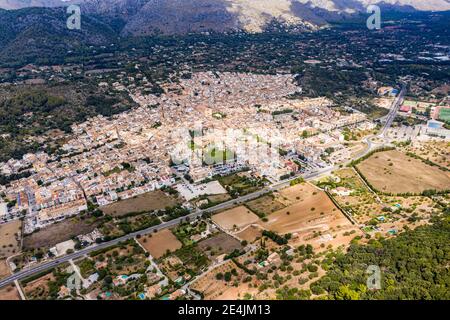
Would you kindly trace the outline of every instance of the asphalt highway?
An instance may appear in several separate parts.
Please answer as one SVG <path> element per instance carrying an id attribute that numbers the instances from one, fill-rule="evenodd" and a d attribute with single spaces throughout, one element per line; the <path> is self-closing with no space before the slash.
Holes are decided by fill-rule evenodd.
<path id="1" fill-rule="evenodd" d="M 385 124 L 379 135 L 380 137 L 384 136 L 392 124 L 396 116 L 400 106 L 403 101 L 406 91 L 406 85 L 403 85 L 401 90 L 399 94 L 394 101 L 389 113 L 387 116 Z"/>

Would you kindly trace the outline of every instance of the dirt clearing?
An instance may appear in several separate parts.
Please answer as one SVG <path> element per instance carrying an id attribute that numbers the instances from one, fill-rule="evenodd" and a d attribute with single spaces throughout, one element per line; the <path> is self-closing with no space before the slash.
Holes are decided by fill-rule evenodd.
<path id="1" fill-rule="evenodd" d="M 20 250 L 20 242 L 22 222 L 19 220 L 15 220 L 10 222 L 0 225 L 0 259 L 8 257 L 18 253 Z"/>
<path id="2" fill-rule="evenodd" d="M 12 284 L 5 287 L 1 288 L 0 289 L 0 301 L 7 300 L 21 300 L 20 297 L 19 293 L 15 285 Z"/>
<path id="3" fill-rule="evenodd" d="M 238 240 L 227 234 L 222 232 L 198 243 L 198 247 L 203 251 L 211 258 L 216 257 L 222 254 L 227 254 L 231 252 L 236 249 L 241 251 L 242 246 Z"/>
<path id="4" fill-rule="evenodd" d="M 273 194 L 268 194 L 270 195 L 265 195 L 254 200 L 252 200 L 246 203 L 246 206 L 251 210 L 261 217 L 268 215 L 272 213 L 285 207 L 285 205 L 277 200 L 277 197 Z"/>
<path id="5" fill-rule="evenodd" d="M 250 224 L 257 222 L 259 219 L 257 215 L 256 215 L 244 206 L 239 206 L 234 208 L 220 213 L 212 216 L 212 220 L 218 225 L 222 228 L 226 230 L 233 230 L 236 228 L 240 229 Z"/>
<path id="6" fill-rule="evenodd" d="M 10 270 L 6 262 L 6 259 L 0 259 L 0 279 L 5 278 L 5 277 L 11 275 Z"/>
<path id="7" fill-rule="evenodd" d="M 239 239 L 244 240 L 250 243 L 261 237 L 262 233 L 262 231 L 260 227 L 252 225 L 250 225 L 242 231 L 236 234 L 235 234 Z"/>
<path id="8" fill-rule="evenodd" d="M 182 247 L 181 243 L 169 229 L 164 229 L 155 233 L 151 234 L 151 237 L 148 235 L 138 239 L 139 243 L 155 258 L 157 259 L 161 257 L 167 253 L 167 249 L 168 251 L 173 252 L 177 250 Z"/>
<path id="9" fill-rule="evenodd" d="M 430 166 L 417 159 L 410 157 L 405 154 L 395 150 L 380 152 L 376 153 L 366 160 L 361 163 L 357 166 L 360 171 L 370 183 L 379 191 L 397 194 L 404 193 L 413 193 L 417 194 L 430 189 L 442 191 L 450 189 L 450 173 L 441 170 L 437 167 Z"/>
<path id="10" fill-rule="evenodd" d="M 150 192 L 131 198 L 113 203 L 100 208 L 106 214 L 116 216 L 120 216 L 131 213 L 144 212 L 151 212 L 151 211 L 163 209 L 167 207 L 173 207 L 178 203 L 176 199 L 160 190 Z"/>
<path id="11" fill-rule="evenodd" d="M 73 218 L 57 223 L 53 224 L 24 238 L 24 248 L 31 249 L 54 246 L 58 243 L 71 239 L 72 237 L 91 232 L 100 224 L 96 222 L 92 223 L 89 222 L 88 219 L 82 220 L 78 218 Z"/>

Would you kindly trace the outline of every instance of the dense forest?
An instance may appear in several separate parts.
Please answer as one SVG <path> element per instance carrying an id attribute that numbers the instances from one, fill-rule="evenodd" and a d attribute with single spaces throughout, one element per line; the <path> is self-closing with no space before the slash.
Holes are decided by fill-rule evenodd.
<path id="1" fill-rule="evenodd" d="M 347 253 L 330 254 L 324 261 L 324 265 L 328 270 L 326 275 L 311 285 L 312 294 L 324 295 L 329 299 L 413 299 L 418 300 L 441 299 L 450 299 L 450 208 L 446 208 L 441 217 L 435 217 L 432 225 L 421 226 L 414 230 L 409 230 L 392 239 L 370 240 L 368 245 L 352 244 Z M 381 270 L 381 290 L 369 290 L 365 284 L 369 275 L 366 271 L 369 265 L 379 266 Z"/>

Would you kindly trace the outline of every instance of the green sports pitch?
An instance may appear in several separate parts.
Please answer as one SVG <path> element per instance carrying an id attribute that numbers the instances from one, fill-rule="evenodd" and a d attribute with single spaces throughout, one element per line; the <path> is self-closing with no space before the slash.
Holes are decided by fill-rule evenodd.
<path id="1" fill-rule="evenodd" d="M 440 110 L 439 115 L 439 120 L 447 122 L 450 122 L 450 108 L 444 108 Z"/>

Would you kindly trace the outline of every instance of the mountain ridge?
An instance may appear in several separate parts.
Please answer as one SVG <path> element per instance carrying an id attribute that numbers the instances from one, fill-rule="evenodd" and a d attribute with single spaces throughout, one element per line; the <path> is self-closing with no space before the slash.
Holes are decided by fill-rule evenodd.
<path id="1" fill-rule="evenodd" d="M 371 4 L 378 4 L 384 9 L 389 10 L 450 11 L 450 0 L 89 0 L 0 0 L 0 9 L 12 10 L 31 7 L 52 7 L 67 6 L 71 4 L 80 4 L 83 13 L 90 15 L 96 15 L 122 21 L 123 35 L 147 35 L 155 33 L 170 34 L 180 33 L 199 32 L 210 30 L 216 31 L 243 30 L 249 32 L 261 32 L 273 19 L 287 25 L 300 25 L 307 29 L 313 29 L 326 24 L 328 18 L 337 19 L 342 16 L 360 13 L 366 13 L 367 7 Z"/>
<path id="2" fill-rule="evenodd" d="M 81 45 L 106 45 L 121 37 L 149 36 L 154 35 L 174 35 L 191 33 L 220 32 L 242 32 L 257 33 L 262 32 L 280 24 L 289 27 L 294 31 L 313 31 L 334 22 L 351 17 L 367 15 L 366 6 L 370 3 L 379 3 L 382 10 L 415 11 L 410 5 L 413 1 L 418 8 L 424 5 L 424 1 L 394 0 L 375 1 L 370 0 L 201 0 L 19 0 L 0 0 L 0 7 L 12 7 L 25 6 L 21 9 L 0 10 L 0 53 L 0 59 L 14 57 L 14 52 L 21 52 L 21 56 L 36 56 L 44 52 L 44 56 L 51 55 L 52 50 L 69 51 Z M 74 3 L 80 4 L 82 16 L 81 30 L 68 30 L 65 23 L 69 15 L 63 7 Z M 450 0 L 429 0 L 428 6 L 450 10 Z"/>

